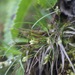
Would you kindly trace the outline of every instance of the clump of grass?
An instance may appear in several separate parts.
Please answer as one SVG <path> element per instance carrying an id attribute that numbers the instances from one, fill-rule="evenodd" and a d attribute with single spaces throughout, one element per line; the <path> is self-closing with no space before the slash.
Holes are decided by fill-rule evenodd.
<path id="1" fill-rule="evenodd" d="M 27 29 L 24 30 L 25 33 L 24 33 L 21 31 L 23 37 L 26 37 L 24 36 L 28 37 L 29 39 L 28 43 L 24 44 L 26 45 L 25 48 L 23 47 L 25 54 L 23 55 L 28 56 L 26 61 L 25 62 L 25 73 L 29 75 L 29 74 L 32 75 L 38 74 L 41 75 L 45 74 L 46 75 L 50 74 L 53 75 L 53 71 L 54 72 L 58 73 L 56 74 L 63 73 L 64 69 L 65 61 L 65 57 L 67 58 L 72 68 L 73 72 L 75 72 L 75 71 L 74 67 L 67 53 L 67 50 L 69 50 L 69 46 L 67 49 L 66 47 L 70 41 L 67 40 L 71 38 L 69 37 L 73 37 L 74 35 L 72 34 L 72 36 L 69 36 L 67 35 L 72 33 L 70 31 L 67 32 L 67 29 L 68 31 L 69 26 L 68 22 L 63 24 L 64 23 L 60 23 L 59 20 L 54 20 L 54 23 L 52 24 L 48 24 L 50 25 L 48 29 L 48 27 L 46 27 L 47 30 L 45 31 L 43 27 L 41 30 L 41 24 L 40 26 L 40 30 L 36 30 L 32 29 L 30 30 L 26 31 Z M 42 17 L 38 20 L 37 21 L 32 27 L 33 28 L 35 26 L 36 29 L 36 24 L 39 22 L 44 23 L 40 21 L 49 15 L 52 16 L 54 14 L 56 14 L 56 11 L 51 13 L 45 15 L 45 16 Z M 27 32 L 29 32 L 26 35 L 24 34 Z M 72 29 L 74 30 L 73 26 L 72 28 L 70 27 Z M 49 25 L 47 24 L 46 24 L 47 26 Z M 67 37 L 68 39 L 65 38 Z M 62 63 L 62 68 L 61 66 Z M 27 35 L 29 36 L 26 36 Z"/>

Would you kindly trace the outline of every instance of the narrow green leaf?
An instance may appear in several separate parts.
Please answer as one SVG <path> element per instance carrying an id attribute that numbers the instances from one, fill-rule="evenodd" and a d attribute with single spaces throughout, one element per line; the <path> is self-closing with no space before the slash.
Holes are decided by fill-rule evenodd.
<path id="1" fill-rule="evenodd" d="M 20 4 L 19 3 L 18 9 L 16 14 L 16 17 L 14 21 L 13 29 L 11 29 L 11 32 L 12 32 L 12 36 L 14 38 L 17 37 L 18 34 L 18 30 L 17 30 L 18 28 L 20 28 L 22 25 L 24 17 L 26 16 L 27 12 L 32 3 L 32 0 L 27 0 L 27 1 L 26 0 L 21 0 Z M 22 22 L 19 24 L 18 22 Z M 16 29 L 17 28 L 17 29 Z"/>
<path id="2" fill-rule="evenodd" d="M 16 11 L 18 7 L 18 4 L 19 4 L 20 0 L 6 0 L 7 1 L 6 4 L 4 4 L 4 8 L 1 9 L 5 10 L 5 15 L 6 15 L 5 22 L 4 22 L 4 34 L 3 37 L 4 37 L 4 40 L 3 40 L 6 44 L 8 44 L 8 45 L 10 44 L 13 43 L 13 39 L 12 39 L 11 31 L 10 30 L 12 28 L 12 25 L 13 25 L 13 19 L 16 12 Z M 4 15 L 1 15 L 4 16 Z M 5 8 L 5 9 L 4 8 Z M 4 20 L 3 21 L 4 21 Z"/>

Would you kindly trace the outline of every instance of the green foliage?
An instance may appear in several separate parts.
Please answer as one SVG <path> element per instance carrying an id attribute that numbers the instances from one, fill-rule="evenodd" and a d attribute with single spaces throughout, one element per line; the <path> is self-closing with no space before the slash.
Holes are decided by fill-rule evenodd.
<path id="1" fill-rule="evenodd" d="M 20 66 L 17 70 L 15 75 L 24 75 L 24 72 Z"/>
<path id="2" fill-rule="evenodd" d="M 18 7 L 15 20 L 14 21 L 13 29 L 11 30 L 12 32 L 12 36 L 13 38 L 17 37 L 18 33 L 17 29 L 21 27 L 23 22 L 24 17 L 25 17 L 28 10 L 31 5 L 31 4 L 33 0 L 29 0 L 25 1 L 26 0 L 21 0 L 20 5 L 19 3 Z M 20 21 L 20 25 L 19 23 Z"/>
<path id="3" fill-rule="evenodd" d="M 41 5 L 43 7 L 47 8 L 51 8 L 56 4 L 57 0 L 37 0 L 39 5 Z"/>
<path id="4" fill-rule="evenodd" d="M 7 0 L 6 6 L 4 5 L 6 9 L 5 10 L 6 15 L 6 19 L 4 23 L 4 43 L 8 44 L 8 45 L 12 43 L 13 42 L 12 38 L 11 34 L 12 35 L 10 31 L 11 27 L 12 29 L 13 24 L 13 20 L 18 7 L 18 5 L 20 1 L 21 0 L 11 0 L 13 1 Z"/>
<path id="5" fill-rule="evenodd" d="M 66 57 L 70 63 L 70 66 L 71 64 L 73 71 L 74 69 L 73 65 L 67 54 L 66 50 L 69 50 L 65 47 L 69 47 L 71 48 L 69 49 L 74 51 L 74 48 L 72 46 L 74 46 L 74 44 L 70 44 L 71 45 L 70 47 L 69 44 L 71 42 L 70 37 L 72 36 L 68 37 L 67 35 L 70 33 L 71 34 L 74 36 L 73 34 L 75 34 L 74 30 L 72 26 L 70 28 L 72 29 L 68 29 L 68 23 L 62 24 L 64 23 L 57 21 L 59 20 L 55 20 L 56 18 L 52 15 L 54 14 L 59 16 L 59 12 L 58 9 L 55 9 L 53 13 L 52 11 L 50 14 L 49 10 L 46 9 L 50 8 L 49 9 L 53 8 L 57 1 L 58 0 L 36 0 L 34 3 L 33 0 L 12 0 L 14 1 L 9 1 L 8 6 L 10 10 L 8 10 L 9 14 L 8 13 L 8 18 L 5 24 L 4 35 L 4 40 L 3 47 L 1 47 L 1 51 L 3 52 L 3 56 L 7 56 L 9 60 L 10 55 L 11 56 L 13 56 L 10 58 L 14 59 L 11 61 L 13 61 L 11 65 L 9 67 L 5 73 L 5 75 L 7 75 L 8 71 L 10 71 L 11 68 L 14 67 L 13 74 L 14 75 L 24 75 L 24 71 L 23 64 L 24 62 L 25 68 L 25 72 L 29 73 L 31 72 L 32 74 L 32 70 L 37 68 L 41 74 L 42 71 L 45 71 L 47 74 L 47 70 L 42 67 L 44 67 L 49 65 L 48 70 L 49 68 L 52 74 L 54 65 L 52 64 L 56 64 L 59 65 L 54 61 L 58 61 L 59 55 L 59 54 L 61 55 L 60 59 L 62 60 L 62 70 L 64 69 L 64 61 L 65 61 L 64 57 L 66 56 Z M 14 13 L 15 17 L 15 19 L 10 19 L 12 16 L 13 15 L 12 12 Z M 31 13 L 27 13 L 31 6 L 31 10 L 32 9 L 34 10 L 29 11 Z M 68 52 L 69 55 L 72 52 Z M 73 29 L 72 32 L 69 30 Z M 36 64 L 38 67 L 35 68 Z M 9 6 L 12 4 L 12 5 L 10 8 Z M 30 20 L 32 21 L 30 23 L 29 20 Z M 53 23 L 50 22 L 53 20 Z M 67 38 L 67 39 L 64 37 L 67 36 Z M 14 9 L 12 8 L 17 7 Z M 75 56 L 75 54 L 72 55 Z M 37 61 L 38 65 L 36 63 Z M 34 5 L 31 4 L 33 3 Z M 59 67 L 60 68 L 61 70 L 61 67 Z M 32 20 L 30 19 L 34 19 Z M 35 71 L 36 73 L 36 70 Z"/>
<path id="6" fill-rule="evenodd" d="M 12 46 L 12 47 L 7 46 L 3 48 L 2 48 L 4 52 L 4 56 L 8 56 L 8 57 L 12 55 L 12 56 L 17 55 L 21 55 L 22 53 L 17 49 Z M 9 48 L 8 49 L 8 47 L 9 47 Z"/>

